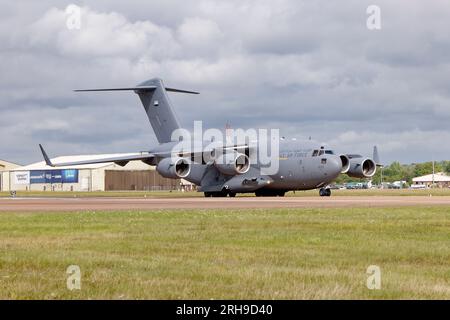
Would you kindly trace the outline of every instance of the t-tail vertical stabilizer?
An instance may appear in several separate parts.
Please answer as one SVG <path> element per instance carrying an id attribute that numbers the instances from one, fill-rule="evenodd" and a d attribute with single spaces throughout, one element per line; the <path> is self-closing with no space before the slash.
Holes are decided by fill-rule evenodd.
<path id="1" fill-rule="evenodd" d="M 89 91 L 134 91 L 139 97 L 147 114 L 149 120 L 159 143 L 171 142 L 172 132 L 175 130 L 180 128 L 180 126 L 166 91 L 195 94 L 198 94 L 198 92 L 189 91 L 165 87 L 162 80 L 158 78 L 154 78 L 144 82 L 135 87 L 100 89 L 91 89 L 75 90 L 76 92 Z"/>

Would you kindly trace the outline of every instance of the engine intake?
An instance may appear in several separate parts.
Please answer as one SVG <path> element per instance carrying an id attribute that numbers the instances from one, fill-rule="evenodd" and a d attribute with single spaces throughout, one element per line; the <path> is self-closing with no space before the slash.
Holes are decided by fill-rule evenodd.
<path id="1" fill-rule="evenodd" d="M 341 163 L 342 161 L 342 166 L 341 173 L 345 174 L 346 173 L 349 171 L 350 167 L 350 159 L 345 155 L 340 155 Z"/>
<path id="2" fill-rule="evenodd" d="M 174 179 L 183 178 L 187 177 L 189 174 L 191 169 L 191 165 L 189 160 L 185 158 L 163 158 L 158 164 L 156 168 L 157 172 L 162 176 L 166 178 L 170 178 Z"/>
<path id="3" fill-rule="evenodd" d="M 350 159 L 350 167 L 347 173 L 350 177 L 361 178 L 369 178 L 373 176 L 376 172 L 376 165 L 374 161 L 370 159 L 354 158 L 356 159 Z"/>
<path id="4" fill-rule="evenodd" d="M 222 154 L 215 160 L 214 164 L 218 170 L 222 173 L 226 175 L 230 175 L 243 174 L 247 172 L 250 168 L 250 162 L 248 156 L 244 154 L 240 153 L 235 153 L 231 154 L 229 153 L 227 154 Z"/>

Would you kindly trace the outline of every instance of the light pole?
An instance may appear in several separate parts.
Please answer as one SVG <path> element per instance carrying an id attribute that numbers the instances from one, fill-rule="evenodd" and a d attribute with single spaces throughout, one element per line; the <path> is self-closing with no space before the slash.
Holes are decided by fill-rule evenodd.
<path id="1" fill-rule="evenodd" d="M 435 163 L 433 158 L 432 165 L 432 188 L 434 187 L 435 181 Z"/>

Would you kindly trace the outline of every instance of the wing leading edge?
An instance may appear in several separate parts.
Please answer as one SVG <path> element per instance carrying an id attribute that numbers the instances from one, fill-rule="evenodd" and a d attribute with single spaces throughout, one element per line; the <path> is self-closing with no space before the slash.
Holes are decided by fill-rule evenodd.
<path id="1" fill-rule="evenodd" d="M 153 154 L 144 152 L 132 154 L 127 154 L 122 156 L 106 157 L 101 157 L 85 160 L 69 162 L 59 163 L 53 163 L 48 156 L 41 144 L 39 144 L 42 154 L 47 165 L 53 167 L 59 167 L 81 165 L 107 163 L 113 162 L 121 166 L 125 166 L 129 161 L 136 161 L 140 160 L 148 164 L 153 164 L 153 159 L 154 161 L 155 155 Z"/>

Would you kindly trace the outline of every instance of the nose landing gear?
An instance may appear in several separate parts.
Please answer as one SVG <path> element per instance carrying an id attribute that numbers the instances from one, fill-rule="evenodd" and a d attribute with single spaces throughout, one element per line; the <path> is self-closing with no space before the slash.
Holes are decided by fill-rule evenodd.
<path id="1" fill-rule="evenodd" d="M 321 188 L 319 191 L 319 195 L 322 197 L 327 196 L 325 197 L 330 197 L 331 195 L 331 189 L 329 188 Z"/>

